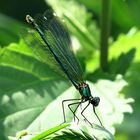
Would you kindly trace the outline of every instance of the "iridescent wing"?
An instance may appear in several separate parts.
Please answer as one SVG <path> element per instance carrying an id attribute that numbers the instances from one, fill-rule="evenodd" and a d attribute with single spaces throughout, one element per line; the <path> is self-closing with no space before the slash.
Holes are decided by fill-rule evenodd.
<path id="1" fill-rule="evenodd" d="M 52 57 L 52 55 L 49 49 L 50 48 L 46 48 L 46 45 L 41 38 L 36 30 L 32 29 L 24 28 L 20 31 L 22 32 L 20 33 L 22 38 L 23 38 L 26 44 L 32 49 L 33 53 L 37 59 L 41 60 L 40 61 L 44 63 L 51 68 L 56 72 L 60 74 L 62 76 L 64 77 L 62 78 L 66 78 L 66 76 L 64 72 L 62 71 L 60 66 L 56 61 L 54 57 Z"/>
<path id="2" fill-rule="evenodd" d="M 66 27 L 62 21 L 50 11 L 48 11 L 43 14 L 44 15 L 39 14 L 35 16 L 34 21 L 37 26 L 37 27 L 34 28 L 38 28 L 40 31 L 40 32 L 37 30 L 40 35 L 40 40 L 43 44 L 43 45 L 39 47 L 43 47 L 42 49 L 44 54 L 48 53 L 48 49 L 51 53 L 51 57 L 56 58 L 52 60 L 55 61 L 57 61 L 63 71 L 74 85 L 76 88 L 79 84 L 79 83 L 83 82 L 82 73 L 81 67 L 76 59 L 74 54 L 72 50 L 70 37 L 67 31 Z M 40 33 L 41 32 L 41 35 Z"/>

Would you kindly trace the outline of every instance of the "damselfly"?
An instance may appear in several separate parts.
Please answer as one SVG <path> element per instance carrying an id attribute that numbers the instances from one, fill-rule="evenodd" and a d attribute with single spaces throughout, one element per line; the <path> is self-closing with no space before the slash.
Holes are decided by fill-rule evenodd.
<path id="1" fill-rule="evenodd" d="M 95 107 L 97 107 L 99 103 L 100 99 L 99 97 L 93 97 L 90 90 L 89 85 L 83 80 L 82 71 L 80 66 L 72 50 L 71 41 L 69 33 L 67 31 L 66 27 L 62 21 L 54 13 L 50 11 L 46 11 L 43 15 L 41 14 L 36 15 L 34 19 L 29 15 L 25 16 L 28 23 L 32 25 L 35 30 L 32 33 L 36 39 L 36 44 L 34 45 L 38 45 L 38 49 L 36 49 L 36 51 L 40 51 L 41 50 L 43 56 L 47 53 L 49 53 L 53 61 L 52 63 L 56 63 L 71 82 L 79 92 L 81 96 L 81 99 L 70 99 L 62 101 L 62 105 L 64 118 L 64 122 L 66 122 L 66 119 L 64 109 L 64 102 L 69 101 L 77 100 L 77 102 L 76 103 L 72 103 L 68 105 L 70 109 L 74 115 L 74 119 L 76 117 L 79 121 L 78 117 L 75 114 L 79 105 L 85 102 L 88 102 L 87 106 L 82 110 L 81 114 L 84 118 L 87 121 L 91 124 L 83 114 L 83 113 L 90 104 L 92 104 L 93 108 L 93 110 L 101 125 L 103 124 L 101 122 L 95 111 Z M 73 111 L 70 106 L 76 104 L 77 104 L 77 108 Z M 47 64 L 47 57 L 46 60 L 43 57 L 43 61 Z"/>

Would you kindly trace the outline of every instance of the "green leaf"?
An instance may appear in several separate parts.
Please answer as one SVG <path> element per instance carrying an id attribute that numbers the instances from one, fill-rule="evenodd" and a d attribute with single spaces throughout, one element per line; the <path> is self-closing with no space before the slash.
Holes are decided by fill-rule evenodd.
<path id="1" fill-rule="evenodd" d="M 100 80 L 95 84 L 93 86 L 93 83 L 89 83 L 90 88 L 93 93 L 93 96 L 99 96 L 101 100 L 100 104 L 99 105 L 96 109 L 98 115 L 102 122 L 105 127 L 106 128 L 113 133 L 114 133 L 115 129 L 113 125 L 116 124 L 120 124 L 123 120 L 123 113 L 126 112 L 132 112 L 132 109 L 129 103 L 133 102 L 133 99 L 129 98 L 130 99 L 125 99 L 124 95 L 119 93 L 126 84 L 126 82 L 119 76 L 118 76 L 115 81 L 105 80 Z M 54 113 L 53 107 L 54 108 L 60 105 L 60 104 L 63 99 L 78 98 L 73 87 L 71 87 L 58 98 L 51 103 L 51 104 L 40 117 L 42 118 L 41 121 L 38 120 L 39 118 L 33 122 L 29 129 L 33 131 L 37 131 L 36 126 L 40 125 L 43 126 L 44 129 L 49 126 L 51 126 L 53 127 L 56 122 L 54 122 L 56 118 L 54 117 L 57 115 L 59 119 L 61 108 L 60 106 L 60 110 L 56 109 Z M 90 105 L 86 110 L 84 113 L 84 114 L 88 120 L 92 123 L 100 124 L 93 112 L 92 106 Z M 66 116 L 68 122 L 72 120 L 73 117 L 67 106 L 65 106 Z M 83 120 L 83 118 L 81 115 L 81 110 L 79 107 L 79 110 L 77 111 L 77 115 L 79 119 L 79 120 Z M 88 103 L 85 103 L 81 105 L 83 109 L 87 104 Z M 49 114 L 46 116 L 50 119 L 49 120 L 45 119 L 45 114 Z M 62 117 L 61 115 L 60 119 Z M 43 125 L 46 124 L 46 126 Z"/>
<path id="2" fill-rule="evenodd" d="M 61 104 L 63 99 L 73 99 L 80 98 L 79 94 L 74 87 L 68 88 L 69 84 L 65 81 L 51 69 L 45 64 L 40 61 L 32 54 L 30 49 L 25 45 L 23 41 L 18 44 L 12 44 L 5 48 L 0 48 L 0 95 L 1 103 L 0 107 L 1 129 L 1 139 L 5 139 L 5 137 L 9 135 L 14 135 L 18 131 L 26 129 L 32 132 L 40 132 L 43 130 L 49 129 L 63 122 L 63 117 Z M 121 95 L 119 93 L 126 84 L 126 82 L 119 76 L 115 81 L 105 80 L 100 80 L 95 84 L 89 83 L 93 96 L 100 96 L 101 100 L 99 107 L 97 107 L 96 111 L 105 127 L 110 131 L 114 132 L 113 124 L 121 123 L 123 119 L 123 112 L 132 112 L 132 109 L 128 103 L 132 102 L 132 99 L 126 99 Z M 88 107 L 84 113 L 85 117 L 92 123 L 98 124 L 100 125 L 98 120 L 94 114 L 91 106 Z M 71 112 L 67 107 L 68 103 L 65 106 L 65 110 L 67 122 L 71 122 L 73 120 L 73 116 Z M 82 119 L 80 107 L 77 113 L 78 118 L 82 121 Z M 86 106 L 86 102 L 82 107 Z"/>
<path id="3" fill-rule="evenodd" d="M 84 139 L 90 140 L 97 139 L 102 140 L 100 139 L 114 140 L 114 138 L 112 134 L 110 133 L 105 129 L 96 125 L 91 126 L 93 127 L 89 126 L 88 125 L 88 124 L 84 122 L 83 123 L 78 125 L 74 123 L 70 125 L 72 126 L 68 127 L 70 128 L 64 129 L 59 133 L 54 134 L 53 136 L 48 138 L 49 139 L 54 140 L 65 139 L 63 140 L 67 139 L 66 140 L 72 139 L 77 140 L 77 139 L 82 140 L 86 140 Z"/>
<path id="4" fill-rule="evenodd" d="M 71 124 L 63 124 L 58 126 L 57 126 L 46 131 L 45 131 L 38 135 L 32 138 L 31 140 L 38 140 L 43 139 L 48 136 L 66 127 L 70 125 Z"/>
<path id="5" fill-rule="evenodd" d="M 134 61 L 135 62 L 139 62 L 140 58 L 139 56 L 140 52 L 140 39 L 139 41 L 140 35 L 140 31 L 135 28 L 133 28 L 126 34 L 120 34 L 116 40 L 117 41 L 113 41 L 115 42 L 110 43 L 109 48 L 109 70 L 110 74 L 122 74 L 126 73 L 128 69 Z M 99 53 L 97 52 L 93 55 L 92 55 L 91 59 L 87 64 L 87 68 L 88 72 L 93 72 L 98 67 L 99 63 Z M 98 78 L 103 76 L 100 75 L 104 73 L 103 72 L 99 73 L 99 71 Z M 111 76 L 113 75 L 108 75 L 106 72 L 106 78 Z M 104 75 L 105 77 L 105 74 Z"/>
<path id="6" fill-rule="evenodd" d="M 1 20 L 0 25 L 0 46 L 8 45 L 9 43 L 13 42 L 17 42 L 19 38 L 19 33 L 20 29 L 23 25 L 23 24 L 7 16 L 0 13 L 0 22 Z"/>
<path id="7" fill-rule="evenodd" d="M 58 75 L 51 69 L 45 64 L 36 59 L 34 55 L 31 54 L 31 50 L 25 45 L 23 41 L 18 44 L 12 44 L 7 47 L 0 49 L 0 101 L 1 99 L 0 112 L 1 124 L 0 139 L 5 139 L 9 135 L 13 135 L 18 131 L 26 128 L 31 125 L 36 118 L 45 110 L 46 106 L 50 104 L 51 101 L 55 99 L 64 91 L 68 88 L 69 84 L 66 82 L 61 80 L 60 76 Z M 46 119 L 46 115 L 44 119 Z M 61 117 L 60 120 L 62 122 Z"/>
<path id="8" fill-rule="evenodd" d="M 122 94 L 120 94 L 121 90 L 128 84 L 122 78 L 122 76 L 118 75 L 114 81 L 100 79 L 97 83 L 93 85 L 93 83 L 89 83 L 90 88 L 93 93 L 93 97 L 94 96 L 100 97 L 100 101 L 101 100 L 99 105 L 96 109 L 98 115 L 105 128 L 114 134 L 115 131 L 114 124 L 121 124 L 123 120 L 124 115 L 123 113 L 127 112 L 132 113 L 132 107 L 128 104 L 135 101 L 131 98 L 125 99 L 125 96 Z M 100 125 L 99 121 L 98 120 L 91 110 L 92 110 L 92 106 L 88 107 L 85 113 L 88 120 L 92 122 Z"/>
<path id="9" fill-rule="evenodd" d="M 110 63 L 109 61 L 109 71 L 108 69 L 109 73 L 113 74 L 117 75 L 115 74 L 120 74 L 124 75 L 127 71 L 132 62 L 133 59 L 135 54 L 136 50 L 137 49 L 133 48 L 126 53 L 121 53 L 121 54 L 118 58 L 114 59 L 114 57 L 111 61 Z"/>
<path id="10" fill-rule="evenodd" d="M 135 56 L 133 61 L 136 62 L 138 62 L 140 59 L 139 55 L 140 53 L 140 39 L 139 41 L 140 35 L 140 31 L 135 28 L 133 28 L 127 33 L 129 34 L 120 34 L 115 42 L 114 42 L 110 45 L 110 49 L 109 51 L 110 55 L 109 58 L 110 56 L 109 60 L 110 59 L 117 57 L 116 58 L 120 55 L 120 52 L 123 53 L 121 52 L 125 53 L 129 51 L 133 48 L 137 49 L 136 50 Z"/>
<path id="11" fill-rule="evenodd" d="M 48 140 L 46 139 L 53 140 L 61 140 L 59 139 L 68 140 L 73 139 L 75 140 L 80 139 L 78 140 L 83 140 L 87 139 L 88 140 L 99 139 L 99 140 L 103 139 L 110 140 L 114 140 L 114 136 L 108 131 L 104 128 L 96 125 L 95 124 L 91 127 L 92 126 L 88 126 L 85 122 L 80 125 L 74 124 L 76 123 L 68 124 L 62 124 L 58 126 L 54 127 L 39 134 L 37 134 L 25 131 L 25 130 L 18 132 L 18 137 L 9 137 L 9 140 L 17 140 L 17 138 L 20 138 L 22 140 Z"/>

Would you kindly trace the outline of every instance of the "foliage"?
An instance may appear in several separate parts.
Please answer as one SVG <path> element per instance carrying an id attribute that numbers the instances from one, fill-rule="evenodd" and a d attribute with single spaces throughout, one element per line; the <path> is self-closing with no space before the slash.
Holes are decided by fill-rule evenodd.
<path id="1" fill-rule="evenodd" d="M 74 123 L 72 124 L 62 124 L 58 126 L 52 128 L 44 131 L 41 133 L 40 134 L 30 133 L 25 130 L 18 132 L 17 136 L 15 137 L 9 137 L 9 140 L 17 140 L 19 137 L 22 140 L 28 140 L 26 139 L 37 140 L 44 140 L 48 139 L 53 140 L 57 140 L 61 139 L 66 140 L 71 139 L 78 140 L 76 139 L 83 140 L 88 139 L 86 140 L 101 139 L 114 140 L 114 139 L 113 135 L 103 128 L 99 126 L 95 125 L 89 127 L 88 125 L 85 131 L 85 121 L 83 127 L 82 125 L 80 126 Z M 100 133 L 102 130 L 102 135 L 100 135 Z M 87 132 L 88 129 L 88 134 Z M 71 127 L 68 127 L 69 126 Z M 59 131 L 60 130 L 62 131 Z M 54 133 L 55 132 L 57 133 Z"/>
<path id="2" fill-rule="evenodd" d="M 95 20 L 92 20 L 92 14 L 86 11 L 86 7 L 79 5 L 76 1 L 52 0 L 54 1 L 48 0 L 49 3 L 60 16 L 65 19 L 72 36 L 74 47 L 78 44 L 79 48 L 75 50 L 76 54 L 81 62 L 84 69 L 85 76 L 90 86 L 93 96 L 99 96 L 101 99 L 100 105 L 95 109 L 106 129 L 97 126 L 93 127 L 95 131 L 91 131 L 91 126 L 89 127 L 87 123 L 81 126 L 83 118 L 80 118 L 80 108 L 77 112 L 77 114 L 80 119 L 79 126 L 80 131 L 76 131 L 72 128 L 65 128 L 59 131 L 62 134 L 54 133 L 57 128 L 59 130 L 57 125 L 63 122 L 63 117 L 61 103 L 63 99 L 75 98 L 79 98 L 79 96 L 75 89 L 70 85 L 66 79 L 64 79 L 46 64 L 37 59 L 30 49 L 22 39 L 19 43 L 11 43 L 11 40 L 16 41 L 18 33 L 10 28 L 3 31 L 6 35 L 10 32 L 13 32 L 8 36 L 12 39 L 8 39 L 7 44 L 10 43 L 7 47 L 0 48 L 0 102 L 1 100 L 0 109 L 0 116 L 1 120 L 0 127 L 0 139 L 5 139 L 9 136 L 14 136 L 16 132 L 21 130 L 26 129 L 30 132 L 48 132 L 52 127 L 53 133 L 50 137 L 50 139 L 73 139 L 78 137 L 91 139 L 94 136 L 100 139 L 102 135 L 111 137 L 110 131 L 113 135 L 115 132 L 114 124 L 121 124 L 123 120 L 125 111 L 126 112 L 132 113 L 132 109 L 129 103 L 133 102 L 133 98 L 127 98 L 126 100 L 124 93 L 129 92 L 131 97 L 133 92 L 130 88 L 132 88 L 136 78 L 138 79 L 139 69 L 138 70 L 139 58 L 139 43 L 140 31 L 132 28 L 128 34 L 120 34 L 116 41 L 112 41 L 110 44 L 109 72 L 105 73 L 98 69 L 99 63 L 99 29 L 96 24 Z M 92 109 L 90 106 L 85 112 L 86 116 L 92 123 L 99 124 L 98 120 L 93 113 Z M 66 108 L 66 117 L 68 122 L 73 121 L 73 116 L 69 109 Z M 14 25 L 23 26 L 15 21 L 12 21 Z M 133 62 L 132 66 L 137 65 L 137 67 L 129 68 L 132 62 Z M 1 42 L 6 40 L 0 36 Z M 3 17 L 7 20 L 2 20 L 8 22 L 9 18 Z M 0 24 L 0 31 L 2 24 L 3 27 L 5 22 Z M 124 80 L 124 78 L 129 81 L 131 79 L 129 83 Z M 124 77 L 118 74 L 126 75 Z M 95 135 L 97 131 L 99 135 Z M 96 127 L 101 129 L 96 130 Z M 93 133 L 93 136 L 88 135 Z M 85 104 L 81 107 L 85 106 Z"/>
<path id="3" fill-rule="evenodd" d="M 134 0 L 112 0 L 112 18 L 111 16 L 112 22 L 112 30 L 115 34 L 119 34 L 121 32 L 126 32 L 134 26 L 139 28 L 140 27 L 139 14 L 140 1 L 138 0 L 132 1 Z M 100 16 L 101 6 L 101 0 L 100 1 L 92 0 L 78 0 L 82 3 L 89 9 L 99 16 Z"/>
<path id="4" fill-rule="evenodd" d="M 38 132 L 43 129 L 47 129 L 61 123 L 63 117 L 61 113 L 61 108 L 60 104 L 63 99 L 74 98 L 78 97 L 73 88 L 67 89 L 69 85 L 65 80 L 65 82 L 51 69 L 37 59 L 31 52 L 30 48 L 22 41 L 18 44 L 13 43 L 7 47 L 1 48 L 0 53 L 0 63 L 0 68 L 2 76 L 1 81 L 1 114 L 3 118 L 3 128 L 6 134 L 2 133 L 1 136 L 14 134 L 18 130 L 27 129 Z M 120 99 L 119 91 L 127 84 L 120 78 L 115 81 L 103 80 L 98 81 L 96 85 L 90 84 L 91 90 L 95 92 L 94 94 L 100 96 L 102 101 L 98 109 L 98 114 L 104 124 L 112 133 L 115 129 L 111 126 L 115 123 L 121 123 L 123 118 L 122 113 L 127 111 L 131 112 L 132 111 L 129 105 L 125 104 L 132 101 L 132 99 L 125 100 L 124 98 Z M 98 122 L 97 118 L 90 113 L 93 113 L 87 110 L 89 112 L 87 115 L 90 120 L 97 120 L 94 122 Z M 72 115 L 68 109 L 67 111 L 67 117 L 68 121 L 72 120 Z M 120 102 L 122 105 L 124 110 L 118 110 L 116 105 Z M 113 121 L 109 123 L 107 122 L 109 115 L 106 114 L 110 114 L 110 120 Z M 23 118 L 28 115 L 28 120 Z M 10 125 L 14 129 L 8 129 Z M 107 109 L 104 110 L 105 105 Z M 57 111 L 55 109 L 57 105 Z M 116 112 L 111 112 L 114 110 Z M 113 89 L 116 88 L 116 90 Z"/>
<path id="5" fill-rule="evenodd" d="M 0 23 L 0 46 L 7 45 L 12 42 L 18 41 L 19 37 L 19 29 L 24 25 L 19 22 L 15 20 L 0 13 L 0 21 L 3 21 L 1 22 Z"/>

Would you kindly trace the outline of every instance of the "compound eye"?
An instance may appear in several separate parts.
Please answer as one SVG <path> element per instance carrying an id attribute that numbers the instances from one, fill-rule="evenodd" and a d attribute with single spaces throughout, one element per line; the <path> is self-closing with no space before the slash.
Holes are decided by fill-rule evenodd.
<path id="1" fill-rule="evenodd" d="M 91 100 L 91 104 L 95 106 L 95 107 L 99 105 L 100 99 L 99 97 L 94 97 L 92 101 Z"/>

